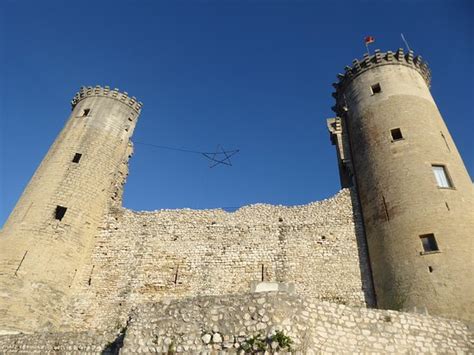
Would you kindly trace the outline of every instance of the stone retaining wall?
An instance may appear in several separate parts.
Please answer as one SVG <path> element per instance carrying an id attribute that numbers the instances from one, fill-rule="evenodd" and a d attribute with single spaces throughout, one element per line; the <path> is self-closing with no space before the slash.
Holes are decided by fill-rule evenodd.
<path id="1" fill-rule="evenodd" d="M 372 353 L 414 354 L 422 353 L 467 354 L 473 351 L 472 334 L 462 322 L 424 315 L 352 307 L 326 302 L 313 302 L 298 296 L 282 292 L 267 292 L 220 296 L 202 296 L 186 299 L 144 304 L 131 312 L 125 327 L 114 332 L 0 335 L 0 354 L 23 353 L 113 354 L 152 353 L 223 354 L 259 352 L 284 353 L 290 351 L 295 354 L 335 353 L 341 354 Z"/>
<path id="2" fill-rule="evenodd" d="M 27 334 L 0 335 L 0 354 L 22 354 L 26 355 L 33 354 L 102 354 L 104 355 L 117 353 L 119 348 L 122 344 L 120 340 L 116 342 L 116 339 L 120 338 L 120 334 L 108 332 L 92 332 L 39 333 Z M 119 345 L 114 345 L 119 342 Z"/>
<path id="3" fill-rule="evenodd" d="M 218 297 L 203 296 L 186 300 L 144 305 L 138 309 L 127 330 L 122 351 L 126 354 L 130 353 L 165 352 L 170 351 L 208 354 L 222 350 L 226 353 L 232 353 L 247 349 L 253 344 L 255 352 L 260 349 L 288 352 L 288 347 L 282 346 L 278 339 L 289 339 L 292 343 L 291 350 L 303 354 L 328 353 L 349 354 L 374 352 L 378 353 L 415 354 L 423 353 L 466 354 L 473 350 L 470 340 L 471 334 L 465 325 L 458 321 L 424 315 L 403 313 L 391 311 L 356 308 L 325 302 L 312 303 L 306 299 L 285 293 L 270 292 Z M 278 330 L 281 336 L 275 336 Z"/>

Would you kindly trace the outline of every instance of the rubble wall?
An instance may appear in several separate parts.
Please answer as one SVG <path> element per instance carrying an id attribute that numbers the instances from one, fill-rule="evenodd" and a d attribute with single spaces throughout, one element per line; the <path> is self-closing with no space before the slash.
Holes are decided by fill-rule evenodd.
<path id="1" fill-rule="evenodd" d="M 231 213 L 220 210 L 164 210 L 152 212 L 136 212 L 124 209 L 116 209 L 107 218 L 106 225 L 96 238 L 93 256 L 77 274 L 71 294 L 75 295 L 66 323 L 73 328 L 83 329 L 86 325 L 97 329 L 124 323 L 129 310 L 143 303 L 205 295 L 222 295 L 249 292 L 252 282 L 264 280 L 293 283 L 297 294 L 316 300 L 321 300 L 362 307 L 373 304 L 370 275 L 368 271 L 360 216 L 353 213 L 353 203 L 350 190 L 343 190 L 332 198 L 302 206 L 286 207 L 260 204 L 244 207 Z"/>
<path id="2" fill-rule="evenodd" d="M 410 354 L 429 353 L 452 354 L 472 354 L 472 335 L 465 324 L 459 321 L 425 315 L 404 313 L 393 311 L 358 308 L 327 302 L 313 302 L 293 294 L 278 292 L 266 292 L 219 296 L 201 296 L 179 300 L 143 304 L 130 313 L 125 326 L 112 332 L 43 333 L 8 335 L 0 336 L 0 353 L 32 354 L 37 353 L 98 354 L 132 354 L 172 354 L 176 353 L 197 354 L 239 354 L 260 352 L 285 354 L 289 351 L 294 354 L 309 354 L 332 353 L 343 354 L 366 353 Z"/>

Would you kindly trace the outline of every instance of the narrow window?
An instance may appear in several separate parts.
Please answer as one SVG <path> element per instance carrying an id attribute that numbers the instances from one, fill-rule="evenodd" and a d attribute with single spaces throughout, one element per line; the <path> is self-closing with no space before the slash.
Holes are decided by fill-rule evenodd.
<path id="1" fill-rule="evenodd" d="M 86 117 L 89 116 L 90 110 L 91 109 L 84 109 L 82 113 L 82 117 Z"/>
<path id="2" fill-rule="evenodd" d="M 179 264 L 176 268 L 174 279 L 174 284 L 177 285 L 178 283 L 178 278 L 179 266 Z"/>
<path id="3" fill-rule="evenodd" d="M 60 221 L 62 220 L 67 210 L 67 208 L 62 206 L 57 205 L 55 212 L 55 219 L 59 220 Z"/>
<path id="4" fill-rule="evenodd" d="M 388 221 L 390 221 L 390 217 L 388 211 L 387 204 L 384 196 L 382 194 L 382 200 L 384 208 L 386 219 Z"/>
<path id="5" fill-rule="evenodd" d="M 428 269 L 431 274 L 433 271 L 433 267 L 432 266 L 428 266 Z"/>
<path id="6" fill-rule="evenodd" d="M 420 237 L 424 251 L 425 253 L 430 252 L 439 251 L 439 250 L 434 234 L 426 234 L 424 235 L 420 235 Z"/>
<path id="7" fill-rule="evenodd" d="M 371 86 L 371 90 L 373 95 L 377 94 L 381 92 L 381 87 L 379 83 L 378 83 L 376 84 L 375 84 Z"/>
<path id="8" fill-rule="evenodd" d="M 92 267 L 88 281 L 88 285 L 90 286 L 91 285 L 92 277 L 95 266 L 94 264 Z"/>
<path id="9" fill-rule="evenodd" d="M 443 165 L 432 165 L 432 169 L 435 176 L 437 182 L 437 186 L 440 188 L 452 188 L 453 186 L 452 182 L 448 175 L 446 167 Z"/>
<path id="10" fill-rule="evenodd" d="M 392 141 L 402 140 L 403 138 L 402 132 L 401 132 L 400 128 L 396 128 L 391 130 Z"/>
<path id="11" fill-rule="evenodd" d="M 82 156 L 83 155 L 79 153 L 75 153 L 74 157 L 73 158 L 72 162 L 77 163 L 79 163 L 80 160 Z"/>

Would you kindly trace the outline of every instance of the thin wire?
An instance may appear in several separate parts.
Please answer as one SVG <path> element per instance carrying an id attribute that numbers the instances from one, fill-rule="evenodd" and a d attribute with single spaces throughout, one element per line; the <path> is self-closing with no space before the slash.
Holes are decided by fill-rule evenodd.
<path id="1" fill-rule="evenodd" d="M 232 155 L 238 152 L 240 150 L 233 150 L 225 152 L 226 151 L 220 152 L 205 152 L 187 149 L 181 148 L 172 147 L 168 146 L 158 145 L 147 143 L 135 141 L 134 143 L 153 147 L 163 149 L 192 153 L 204 155 L 206 154 L 211 155 L 222 154 L 226 155 L 226 153 L 231 153 Z"/>
<path id="2" fill-rule="evenodd" d="M 212 153 L 205 153 L 198 151 L 186 149 L 172 147 L 159 145 L 152 144 L 135 141 L 134 143 L 153 147 L 163 149 L 173 150 L 177 151 L 193 153 L 200 154 L 214 154 Z"/>

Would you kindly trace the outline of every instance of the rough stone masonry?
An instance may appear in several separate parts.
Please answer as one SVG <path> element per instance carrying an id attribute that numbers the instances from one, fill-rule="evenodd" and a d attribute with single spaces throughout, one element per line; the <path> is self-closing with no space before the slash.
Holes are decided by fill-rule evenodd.
<path id="1" fill-rule="evenodd" d="M 332 198 L 302 206 L 286 207 L 260 204 L 244 207 L 232 213 L 221 210 L 164 210 L 153 212 L 137 212 L 115 207 L 105 221 L 104 229 L 97 235 L 92 256 L 75 278 L 74 297 L 67 322 L 72 328 L 81 329 L 86 325 L 95 328 L 103 328 L 113 323 L 123 323 L 131 309 L 143 303 L 205 295 L 224 295 L 248 292 L 255 281 L 285 282 L 294 284 L 295 292 L 312 300 L 321 300 L 362 307 L 374 303 L 363 240 L 358 240 L 362 235 L 360 216 L 353 213 L 350 189 L 345 189 Z"/>
<path id="2" fill-rule="evenodd" d="M 260 204 L 243 207 L 231 213 L 220 210 L 169 210 L 138 212 L 123 208 L 121 198 L 133 147 L 130 140 L 142 105 L 134 98 L 109 88 L 82 88 L 74 99 L 70 119 L 31 180 L 0 236 L 0 353 L 72 353 L 76 354 L 181 353 L 368 353 L 473 353 L 472 334 L 467 325 L 458 320 L 413 313 L 371 309 L 376 303 L 359 199 L 356 188 L 344 189 L 329 199 L 302 206 L 285 207 Z M 367 57 L 365 71 L 369 71 L 371 63 L 392 65 L 393 59 L 389 52 L 385 63 L 378 52 L 373 59 Z M 342 163 L 352 167 L 352 161 L 339 152 Z M 382 82 L 384 98 L 390 86 Z M 401 54 L 396 58 L 405 66 Z M 407 269 L 413 267 L 404 260 Z"/>
<path id="3" fill-rule="evenodd" d="M 345 189 L 332 198 L 302 206 L 291 207 L 262 205 L 246 206 L 231 214 L 222 210 L 164 210 L 152 212 L 136 212 L 115 206 L 106 218 L 101 232 L 97 235 L 92 256 L 76 278 L 73 301 L 65 314 L 62 330 L 53 332 L 39 331 L 32 334 L 16 334 L 0 336 L 0 353 L 58 353 L 78 354 L 187 353 L 191 354 L 258 353 L 386 353 L 403 354 L 426 353 L 469 354 L 472 350 L 472 335 L 466 325 L 459 321 L 424 315 L 370 309 L 365 307 L 373 302 L 370 280 L 361 275 L 368 275 L 361 261 L 367 257 L 357 244 L 361 217 L 352 213 L 351 190 Z M 294 282 L 294 292 L 249 292 L 251 283 L 262 279 L 269 282 Z"/>
<path id="4" fill-rule="evenodd" d="M 326 302 L 311 302 L 301 297 L 283 292 L 268 292 L 221 296 L 200 296 L 171 301 L 142 304 L 130 313 L 127 323 L 123 327 L 101 331 L 95 330 L 55 333 L 19 334 L 0 337 L 0 353 L 40 354 L 51 353 L 80 354 L 149 354 L 153 353 L 166 354 L 180 353 L 195 354 L 244 354 L 248 353 L 273 354 L 281 353 L 308 354 L 364 354 L 368 353 L 413 354 L 429 353 L 458 354 L 472 353 L 471 334 L 463 322 L 418 314 L 411 314 L 385 310 L 374 310 Z"/>

